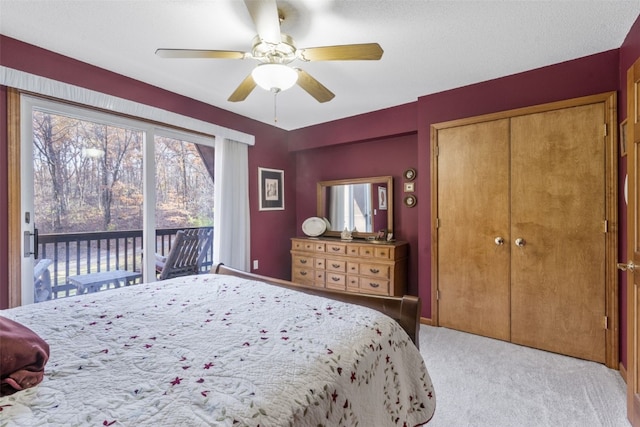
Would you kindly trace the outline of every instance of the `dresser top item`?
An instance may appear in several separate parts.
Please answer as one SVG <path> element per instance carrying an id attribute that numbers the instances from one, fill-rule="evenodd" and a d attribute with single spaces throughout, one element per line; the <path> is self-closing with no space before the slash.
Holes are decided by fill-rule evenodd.
<path id="1" fill-rule="evenodd" d="M 392 246 L 396 247 L 405 245 L 408 243 L 404 241 L 395 241 L 397 240 L 388 241 L 365 239 L 361 239 L 355 238 L 351 240 L 343 240 L 339 238 L 325 237 L 319 237 L 315 238 L 311 237 L 294 237 L 290 240 L 297 240 L 313 242 L 335 243 L 348 244 L 359 244 L 357 245 L 369 244 L 377 246 Z"/>

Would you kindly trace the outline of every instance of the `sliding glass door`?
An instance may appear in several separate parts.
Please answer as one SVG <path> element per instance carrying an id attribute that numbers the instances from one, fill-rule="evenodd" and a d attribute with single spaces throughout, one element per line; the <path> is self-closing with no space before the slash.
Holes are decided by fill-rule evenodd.
<path id="1" fill-rule="evenodd" d="M 22 283 L 21 304 L 74 295 L 88 290 L 78 286 L 87 275 L 104 281 L 112 277 L 128 278 L 122 285 L 155 280 L 155 252 L 170 246 L 172 231 L 180 228 L 213 227 L 213 138 L 200 136 L 117 115 L 22 95 L 21 102 L 21 141 Z M 97 279 L 89 290 L 95 291 L 121 285 L 118 279 L 103 284 Z M 156 229 L 165 230 L 158 241 Z"/>

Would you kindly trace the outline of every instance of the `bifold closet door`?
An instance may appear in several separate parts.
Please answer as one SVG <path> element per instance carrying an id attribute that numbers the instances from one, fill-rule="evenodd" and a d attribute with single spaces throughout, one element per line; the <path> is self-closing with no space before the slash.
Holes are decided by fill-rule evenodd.
<path id="1" fill-rule="evenodd" d="M 437 229 L 439 325 L 446 327 L 509 341 L 510 308 L 509 303 L 509 165 L 509 121 L 506 119 L 443 129 L 438 132 L 437 202 L 439 223 Z"/>
<path id="2" fill-rule="evenodd" d="M 511 342 L 600 362 L 605 362 L 605 331 L 604 327 L 605 305 L 605 173 L 604 102 L 511 118 L 511 149 L 512 153 L 511 176 Z"/>

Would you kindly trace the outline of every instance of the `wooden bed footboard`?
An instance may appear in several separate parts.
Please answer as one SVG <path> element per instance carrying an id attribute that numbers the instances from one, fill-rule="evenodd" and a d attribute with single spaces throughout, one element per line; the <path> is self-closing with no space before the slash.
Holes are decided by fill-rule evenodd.
<path id="1" fill-rule="evenodd" d="M 315 295 L 323 296 L 340 301 L 356 304 L 377 310 L 396 320 L 407 333 L 415 345 L 419 348 L 419 337 L 421 302 L 419 297 L 407 295 L 401 297 L 381 296 L 350 293 L 334 290 L 315 288 L 283 280 L 237 270 L 222 264 L 214 265 L 211 271 L 213 273 L 238 277 L 265 282 L 274 285 L 296 290 Z"/>

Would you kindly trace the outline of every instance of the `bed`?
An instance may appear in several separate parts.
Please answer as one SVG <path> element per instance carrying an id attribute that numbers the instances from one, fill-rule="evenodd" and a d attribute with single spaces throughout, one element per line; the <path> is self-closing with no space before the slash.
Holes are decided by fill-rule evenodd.
<path id="1" fill-rule="evenodd" d="M 0 315 L 30 328 L 50 345 L 50 355 L 41 384 L 0 398 L 0 424 L 12 426 L 56 425 L 253 426 L 414 426 L 428 423 L 435 410 L 435 392 L 417 345 L 419 299 L 412 297 L 371 297 L 300 287 L 293 283 L 242 272 L 218 265 L 214 274 L 195 275 L 51 301 L 0 311 Z"/>

